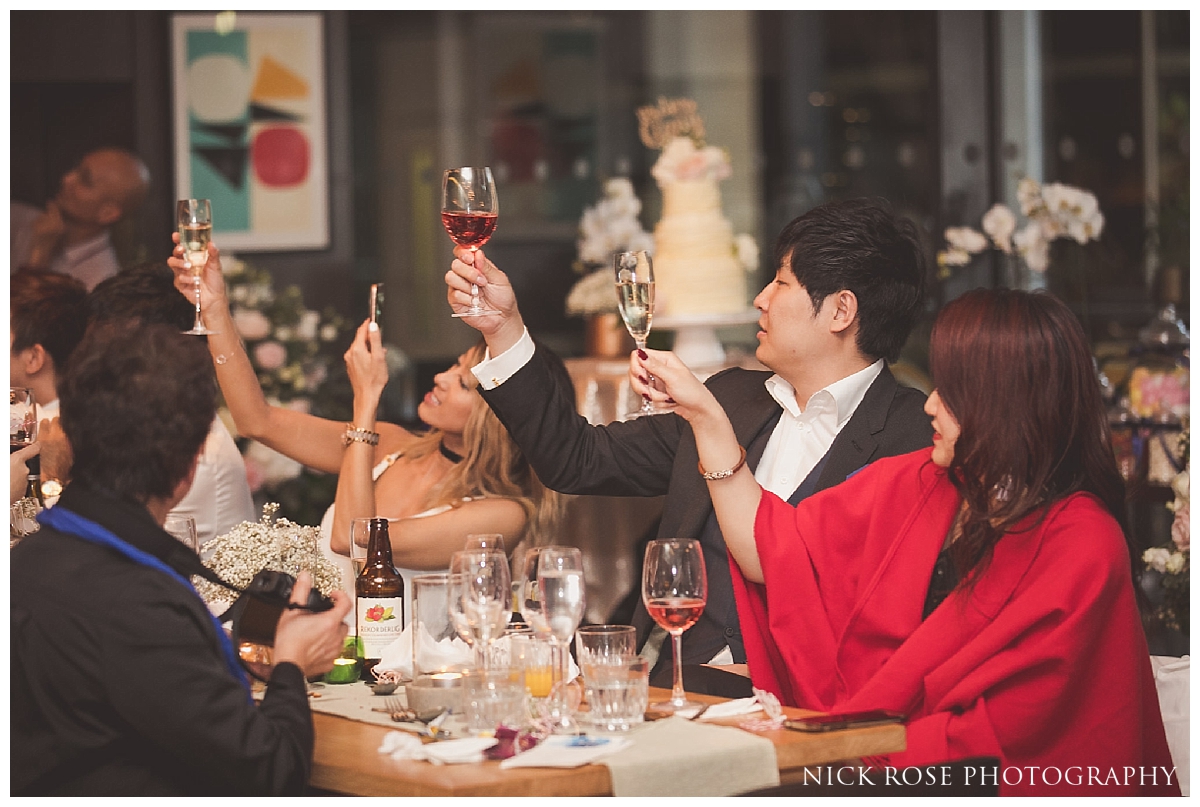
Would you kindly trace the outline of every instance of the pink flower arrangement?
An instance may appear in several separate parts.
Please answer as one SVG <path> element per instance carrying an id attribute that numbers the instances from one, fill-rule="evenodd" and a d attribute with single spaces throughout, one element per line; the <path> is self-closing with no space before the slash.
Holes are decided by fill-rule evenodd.
<path id="1" fill-rule="evenodd" d="M 271 332 L 271 321 L 263 314 L 257 310 L 238 307 L 234 310 L 233 317 L 234 324 L 241 338 L 248 340 L 258 340 L 266 338 Z"/>
<path id="2" fill-rule="evenodd" d="M 253 353 L 255 361 L 262 369 L 270 371 L 278 369 L 284 365 L 287 359 L 287 349 L 281 344 L 274 341 L 261 342 L 254 348 Z"/>

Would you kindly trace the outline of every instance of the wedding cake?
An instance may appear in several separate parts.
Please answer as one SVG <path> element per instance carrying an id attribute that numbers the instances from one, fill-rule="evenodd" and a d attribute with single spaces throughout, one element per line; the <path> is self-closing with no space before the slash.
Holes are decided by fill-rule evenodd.
<path id="1" fill-rule="evenodd" d="M 749 236 L 740 236 L 736 247 L 732 226 L 722 211 L 719 181 L 731 175 L 727 153 L 716 147 L 697 148 L 690 137 L 674 137 L 665 146 L 652 171 L 664 198 L 662 216 L 654 230 L 655 316 L 682 317 L 741 313 L 748 308 L 746 275 L 752 252 L 755 268 L 757 261 L 757 248 Z"/>

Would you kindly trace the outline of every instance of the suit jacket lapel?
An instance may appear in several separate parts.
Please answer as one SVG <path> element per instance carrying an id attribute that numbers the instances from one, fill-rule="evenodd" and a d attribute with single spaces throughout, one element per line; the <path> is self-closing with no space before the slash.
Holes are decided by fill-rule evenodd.
<path id="1" fill-rule="evenodd" d="M 828 451 L 824 469 L 816 487 L 818 491 L 837 485 L 871 461 L 878 447 L 877 434 L 884 429 L 897 386 L 896 380 L 886 365 L 871 385 L 854 413 L 837 436 Z"/>

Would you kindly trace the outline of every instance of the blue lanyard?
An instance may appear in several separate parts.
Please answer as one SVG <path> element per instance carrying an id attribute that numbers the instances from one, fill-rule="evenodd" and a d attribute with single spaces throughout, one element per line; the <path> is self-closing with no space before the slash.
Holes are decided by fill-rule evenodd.
<path id="1" fill-rule="evenodd" d="M 160 559 L 129 544 L 98 524 L 60 506 L 41 511 L 37 518 L 39 522 L 92 543 L 111 548 L 136 563 L 163 572 L 176 580 L 203 601 L 189 580 L 164 563 Z M 234 677 L 245 689 L 250 700 L 250 687 L 232 644 L 219 621 L 204 603 L 204 608 L 215 627 L 225 664 Z"/>

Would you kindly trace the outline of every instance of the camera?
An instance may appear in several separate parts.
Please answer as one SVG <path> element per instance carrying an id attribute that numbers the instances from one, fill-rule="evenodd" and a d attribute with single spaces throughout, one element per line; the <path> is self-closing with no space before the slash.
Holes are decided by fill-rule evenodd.
<path id="1" fill-rule="evenodd" d="M 333 607 L 332 600 L 322 595 L 315 587 L 310 589 L 306 601 L 302 604 L 290 603 L 295 578 L 285 572 L 263 569 L 256 574 L 226 613 L 231 619 L 232 640 L 243 662 L 270 665 L 270 650 L 273 646 L 279 619 L 285 609 L 300 609 L 316 612 L 326 611 Z"/>

